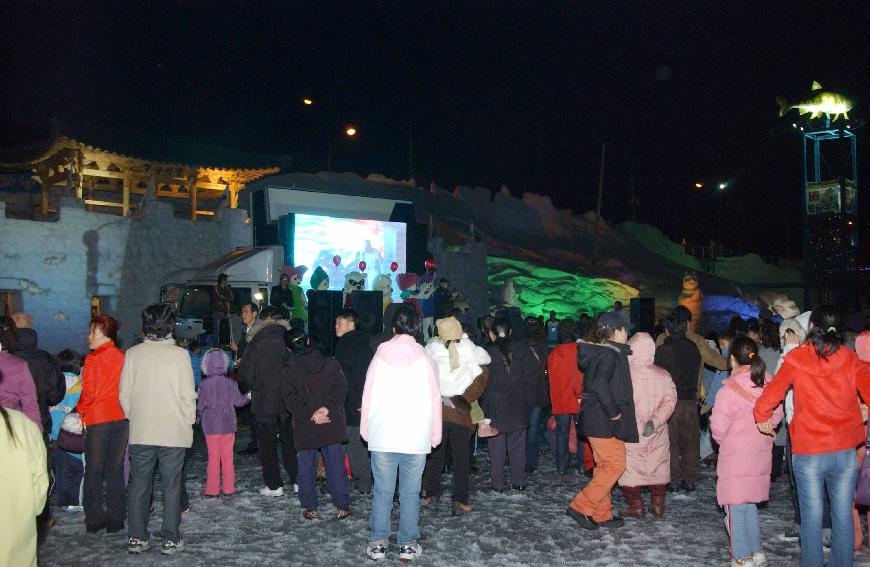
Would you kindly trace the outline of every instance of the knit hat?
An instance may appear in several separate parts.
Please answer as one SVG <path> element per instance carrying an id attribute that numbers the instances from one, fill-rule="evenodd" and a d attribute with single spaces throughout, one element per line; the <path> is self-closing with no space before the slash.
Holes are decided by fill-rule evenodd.
<path id="1" fill-rule="evenodd" d="M 461 338 L 463 333 L 462 327 L 458 320 L 454 317 L 450 316 L 436 321 L 436 325 L 439 338 L 446 343 L 448 343 L 447 347 L 449 355 L 451 369 L 455 369 L 459 367 L 459 356 L 456 344 Z"/>

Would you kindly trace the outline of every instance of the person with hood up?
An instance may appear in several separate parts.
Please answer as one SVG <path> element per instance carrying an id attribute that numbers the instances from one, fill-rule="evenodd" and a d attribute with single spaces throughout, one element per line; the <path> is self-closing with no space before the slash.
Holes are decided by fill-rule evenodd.
<path id="1" fill-rule="evenodd" d="M 586 487 L 577 494 L 565 512 L 585 529 L 594 530 L 602 526 L 619 528 L 624 524 L 624 519 L 612 514 L 611 490 L 625 470 L 625 443 L 637 443 L 639 439 L 634 407 L 633 392 L 628 360 L 631 350 L 626 344 L 628 336 L 625 319 L 620 313 L 606 312 L 599 317 L 591 342 L 580 341 L 578 349 L 578 364 L 584 371 L 583 400 L 580 417 L 583 434 L 590 440 L 596 464 L 592 479 Z"/>
<path id="2" fill-rule="evenodd" d="M 258 491 L 262 496 L 279 497 L 284 495 L 283 484 L 278 463 L 277 446 L 280 441 L 284 468 L 296 492 L 297 488 L 297 459 L 293 441 L 292 422 L 282 399 L 282 386 L 284 359 L 286 352 L 284 334 L 290 327 L 282 311 L 274 307 L 263 308 L 258 322 L 248 331 L 245 355 L 240 362 L 237 375 L 240 386 L 250 391 L 251 403 L 259 449 L 258 454 L 262 469 L 265 486 Z"/>
<path id="3" fill-rule="evenodd" d="M 508 489 L 504 475 L 505 459 L 509 456 L 511 484 L 514 490 L 521 491 L 527 489 L 525 465 L 525 437 L 528 424 L 528 407 L 526 401 L 526 386 L 532 377 L 537 375 L 539 366 L 529 346 L 512 337 L 512 325 L 508 318 L 497 317 L 489 334 L 492 344 L 486 348 L 492 360 L 489 369 L 489 379 L 481 404 L 485 416 L 497 431 L 496 435 L 488 438 L 487 442 L 490 459 L 490 472 L 491 486 L 494 491 L 503 492 Z"/>
<path id="4" fill-rule="evenodd" d="M 398 474 L 400 512 L 397 538 L 400 560 L 409 561 L 421 555 L 419 523 L 420 489 L 427 454 L 442 441 L 442 402 L 434 362 L 417 341 L 421 332 L 421 320 L 412 306 L 404 305 L 397 310 L 391 323 L 394 337 L 379 345 L 368 370 L 362 398 L 360 435 L 369 442 L 374 485 L 369 525 L 369 541 L 366 552 L 371 559 L 380 560 L 386 558 L 386 546 L 390 536 L 390 518 Z"/>
<path id="5" fill-rule="evenodd" d="M 771 380 L 756 342 L 747 336 L 738 338 L 732 343 L 729 356 L 732 373 L 718 393 L 710 421 L 711 433 L 720 446 L 717 468 L 717 503 L 726 510 L 726 527 L 731 539 L 732 567 L 764 567 L 768 565 L 762 546 L 757 504 L 769 500 L 770 476 L 772 465 L 770 458 L 774 440 L 771 435 L 763 434 L 756 428 L 752 412 L 765 387 Z M 782 408 L 777 406 L 770 423 L 775 426 L 783 417 Z"/>
<path id="6" fill-rule="evenodd" d="M 35 384 L 26 361 L 10 353 L 10 349 L 17 343 L 17 329 L 11 318 L 7 316 L 0 316 L 0 375 L 3 379 L 0 383 L 0 406 L 21 412 L 33 421 L 41 431 L 43 426 L 41 421 Z"/>
<path id="7" fill-rule="evenodd" d="M 569 438 L 572 420 L 579 414 L 583 392 L 583 383 L 584 377 L 578 366 L 578 358 L 577 327 L 573 320 L 563 319 L 558 326 L 557 335 L 558 344 L 549 352 L 547 363 L 552 411 L 556 424 L 556 441 L 553 453 L 555 458 L 556 470 L 559 475 L 567 475 L 569 461 Z M 577 434 L 577 470 L 582 473 L 584 468 L 583 443 Z"/>
<path id="8" fill-rule="evenodd" d="M 666 489 L 670 479 L 670 446 L 668 430 L 668 422 L 677 402 L 676 388 L 668 372 L 654 365 L 655 343 L 649 334 L 641 332 L 634 335 L 627 343 L 631 350 L 628 361 L 630 370 L 637 427 L 641 433 L 638 443 L 625 443 L 626 459 L 626 469 L 618 482 L 628 506 L 620 515 L 642 519 L 645 514 L 644 503 L 641 493 L 641 487 L 649 487 L 651 491 L 650 512 L 657 517 L 664 514 Z"/>
<path id="9" fill-rule="evenodd" d="M 299 498 L 303 508 L 303 518 L 313 520 L 318 518 L 318 492 L 316 487 L 317 461 L 318 452 L 322 453 L 328 486 L 333 503 L 337 510 L 335 517 L 339 520 L 348 518 L 352 515 L 350 507 L 350 488 L 344 463 L 344 451 L 342 445 L 347 439 L 345 411 L 344 405 L 348 390 L 348 383 L 338 362 L 325 355 L 320 340 L 313 335 L 295 341 L 291 331 L 285 342 L 291 351 L 285 358 L 283 389 L 282 395 L 285 404 L 293 419 L 294 444 L 297 452 L 298 469 Z"/>
<path id="10" fill-rule="evenodd" d="M 222 489 L 224 497 L 235 493 L 234 452 L 235 434 L 237 427 L 236 409 L 248 404 L 251 400 L 246 396 L 241 394 L 237 382 L 226 376 L 232 368 L 232 361 L 224 350 L 213 348 L 205 352 L 201 361 L 201 371 L 202 379 L 197 396 L 197 422 L 201 424 L 208 451 L 206 478 L 203 496 L 212 497 L 218 496 Z"/>
<path id="11" fill-rule="evenodd" d="M 452 511 L 456 516 L 470 510 L 469 493 L 470 460 L 469 449 L 473 426 L 471 418 L 471 404 L 481 396 L 487 384 L 488 374 L 483 368 L 490 363 L 490 355 L 482 348 L 478 346 L 465 334 L 459 321 L 454 316 L 436 320 L 438 335 L 429 342 L 425 349 L 435 363 L 442 400 L 442 443 L 435 447 L 427 460 L 424 476 L 427 505 L 432 506 L 437 502 L 440 496 L 442 472 L 448 447 L 451 453 L 454 470 L 453 475 Z"/>
<path id="12" fill-rule="evenodd" d="M 845 341 L 840 313 L 833 306 L 818 306 L 811 314 L 807 341 L 787 354 L 775 377 L 755 404 L 754 417 L 760 432 L 772 435 L 774 410 L 783 399 L 790 386 L 794 389 L 794 414 L 790 427 L 793 455 L 792 464 L 800 502 L 801 524 L 800 533 L 802 567 L 823 565 L 822 539 L 821 535 L 823 502 L 826 489 L 830 501 L 832 524 L 832 546 L 829 564 L 839 566 L 851 566 L 855 536 L 852 518 L 852 510 L 858 470 L 854 449 L 864 441 L 866 432 L 858 396 L 870 401 L 870 367 L 853 352 L 842 347 Z"/>

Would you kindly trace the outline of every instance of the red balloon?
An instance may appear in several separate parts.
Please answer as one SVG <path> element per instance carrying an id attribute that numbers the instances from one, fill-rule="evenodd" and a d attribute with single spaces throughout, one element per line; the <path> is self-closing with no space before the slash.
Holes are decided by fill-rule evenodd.
<path id="1" fill-rule="evenodd" d="M 366 269 L 367 265 L 365 261 L 360 261 L 358 265 L 361 272 L 364 272 Z"/>
<path id="2" fill-rule="evenodd" d="M 337 267 L 338 267 L 341 262 L 341 258 L 339 255 L 335 255 L 332 260 L 334 265 Z"/>
<path id="3" fill-rule="evenodd" d="M 390 268 L 391 272 L 395 272 L 398 270 L 399 266 L 397 262 L 393 261 L 390 265 Z"/>
<path id="4" fill-rule="evenodd" d="M 427 259 L 424 264 L 426 269 L 430 271 L 434 271 L 437 267 L 437 265 L 435 261 L 431 259 Z"/>

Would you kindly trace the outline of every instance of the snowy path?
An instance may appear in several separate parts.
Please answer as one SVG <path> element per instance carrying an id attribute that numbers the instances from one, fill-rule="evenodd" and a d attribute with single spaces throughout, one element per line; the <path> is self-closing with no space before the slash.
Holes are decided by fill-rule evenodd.
<path id="1" fill-rule="evenodd" d="M 488 481 L 485 453 L 477 457 L 483 472 L 472 475 L 473 511 L 460 519 L 450 516 L 448 487 L 437 510 L 421 510 L 423 556 L 417 564 L 439 566 L 631 566 L 728 566 L 728 542 L 721 515 L 715 503 L 714 476 L 710 469 L 704 469 L 697 496 L 668 496 L 666 516 L 662 519 L 628 520 L 624 529 L 590 532 L 583 530 L 564 514 L 565 506 L 586 479 L 576 475 L 556 476 L 549 453 L 542 455 L 540 471 L 529 477 L 529 490 L 505 494 L 485 492 Z M 322 520 L 303 521 L 299 502 L 292 496 L 274 499 L 261 497 L 255 492 L 262 484 L 257 457 L 237 454 L 235 466 L 240 493 L 228 499 L 203 499 L 196 495 L 201 491 L 205 465 L 205 445 L 199 436 L 188 469 L 187 485 L 191 495 L 193 510 L 182 518 L 182 529 L 188 549 L 175 558 L 163 557 L 155 548 L 140 557 L 126 554 L 126 534 L 86 535 L 82 515 L 56 510 L 57 523 L 39 549 L 41 567 L 160 566 L 285 566 L 312 565 L 357 567 L 370 564 L 364 553 L 369 500 L 354 491 L 353 518 L 343 521 L 328 519 L 335 510 L 329 502 L 321 499 Z M 771 567 L 789 567 L 799 565 L 798 545 L 781 539 L 791 519 L 787 476 L 773 484 L 771 504 L 761 512 L 763 536 Z M 855 556 L 855 565 L 870 566 L 870 551 L 866 547 Z M 159 530 L 160 503 L 151 518 L 151 531 Z M 396 550 L 391 548 L 386 564 L 399 564 Z M 240 434 L 239 447 L 246 443 L 245 434 Z M 623 501 L 615 496 L 616 510 Z"/>

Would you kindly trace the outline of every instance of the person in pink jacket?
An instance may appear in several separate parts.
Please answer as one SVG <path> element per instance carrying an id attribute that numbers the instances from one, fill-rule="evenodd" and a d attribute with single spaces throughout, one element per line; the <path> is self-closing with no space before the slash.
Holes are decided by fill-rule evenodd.
<path id="1" fill-rule="evenodd" d="M 769 500 L 771 457 L 774 437 L 759 432 L 753 414 L 754 404 L 771 378 L 766 371 L 766 365 L 758 354 L 758 345 L 749 337 L 740 337 L 732 343 L 729 359 L 732 370 L 731 377 L 724 382 L 717 395 L 710 423 L 712 436 L 720 445 L 717 473 L 717 502 L 725 508 L 727 529 L 731 539 L 732 567 L 767 567 L 768 563 L 762 548 L 759 522 L 756 504 Z M 783 417 L 782 407 L 778 405 L 771 419 L 771 425 L 776 426 Z"/>
<path id="2" fill-rule="evenodd" d="M 641 332 L 634 335 L 628 342 L 632 352 L 628 357 L 632 384 L 637 426 L 641 435 L 638 443 L 626 443 L 626 468 L 618 483 L 629 506 L 619 515 L 641 519 L 645 516 L 644 502 L 641 495 L 641 488 L 648 485 L 651 491 L 650 510 L 654 517 L 664 514 L 666 489 L 670 479 L 670 445 L 667 423 L 676 406 L 677 394 L 673 380 L 667 371 L 654 365 L 655 343 L 649 334 Z"/>
<path id="3" fill-rule="evenodd" d="M 42 432 L 42 427 L 35 384 L 26 361 L 9 353 L 17 344 L 17 337 L 15 324 L 9 316 L 0 316 L 0 374 L 4 378 L 0 384 L 0 406 L 21 412 L 35 423 Z"/>
<path id="4" fill-rule="evenodd" d="M 427 454 L 442 441 L 442 402 L 435 364 L 429 355 L 417 341 L 421 330 L 421 319 L 411 306 L 401 306 L 392 319 L 393 338 L 379 346 L 368 368 L 361 404 L 360 436 L 367 441 L 370 452 L 373 483 L 372 503 L 369 518 L 369 538 L 366 553 L 372 560 L 384 560 L 391 531 L 391 513 L 398 474 L 400 512 L 397 539 L 400 560 L 409 561 L 421 556 L 419 523 L 420 491 Z"/>

